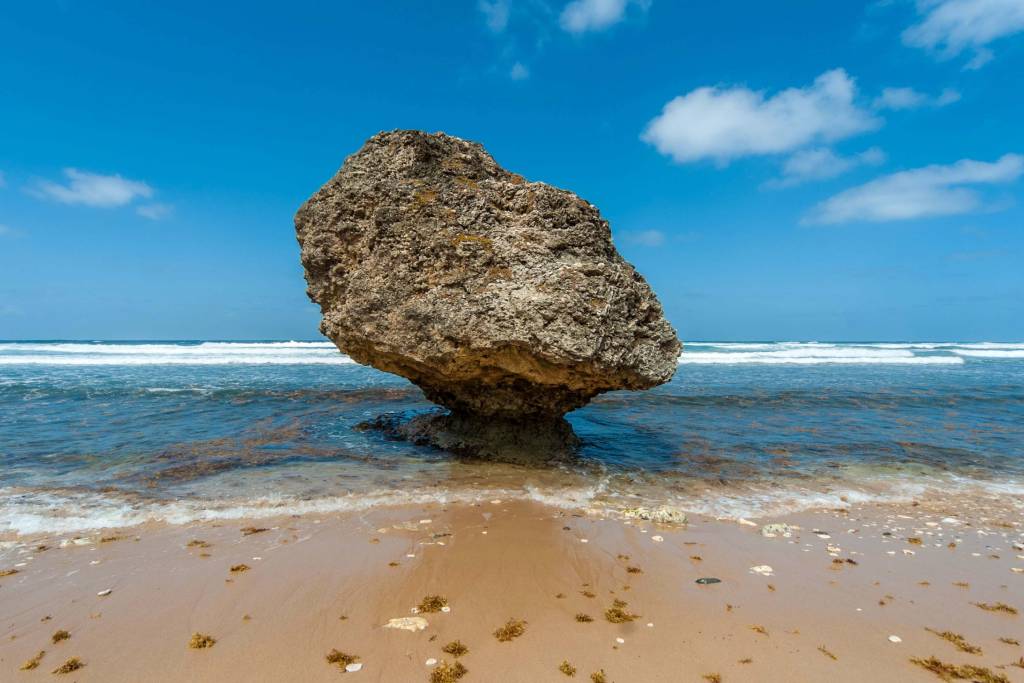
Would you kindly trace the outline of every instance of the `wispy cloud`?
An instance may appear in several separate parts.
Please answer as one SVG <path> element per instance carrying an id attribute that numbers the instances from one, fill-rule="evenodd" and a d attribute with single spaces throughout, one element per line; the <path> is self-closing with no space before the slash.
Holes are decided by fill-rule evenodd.
<path id="1" fill-rule="evenodd" d="M 723 164 L 742 156 L 788 153 L 815 143 L 832 142 L 880 127 L 882 123 L 875 115 L 855 102 L 857 92 L 854 80 L 841 68 L 822 73 L 809 87 L 789 88 L 769 97 L 762 91 L 754 91 L 742 86 L 726 87 L 702 87 L 675 98 L 665 105 L 661 114 L 650 121 L 641 138 L 660 151 L 680 163 L 711 159 Z"/>
<path id="2" fill-rule="evenodd" d="M 512 80 L 520 81 L 529 78 L 530 73 L 527 67 L 520 62 L 516 62 L 512 67 L 509 73 L 509 75 Z"/>
<path id="3" fill-rule="evenodd" d="M 139 198 L 151 198 L 155 191 L 144 182 L 127 179 L 119 175 L 102 175 L 68 168 L 63 170 L 68 182 L 63 184 L 45 180 L 38 182 L 29 188 L 30 193 L 36 196 L 68 204 L 77 204 L 105 208 L 124 206 Z"/>
<path id="4" fill-rule="evenodd" d="M 573 0 L 563 10 L 560 16 L 560 25 L 565 31 L 575 34 L 604 30 L 622 21 L 625 17 L 627 6 L 632 4 L 645 11 L 650 7 L 650 0 Z"/>
<path id="5" fill-rule="evenodd" d="M 483 13 L 486 25 L 492 31 L 496 33 L 502 32 L 508 27 L 510 9 L 508 0 L 480 0 L 478 3 L 479 10 Z"/>
<path id="6" fill-rule="evenodd" d="M 825 147 L 816 147 L 796 152 L 783 163 L 781 178 L 768 181 L 765 186 L 776 188 L 792 187 L 806 182 L 834 178 L 859 166 L 868 165 L 878 165 L 884 163 L 886 156 L 880 148 L 873 147 L 853 156 L 839 156 L 832 149 Z"/>
<path id="7" fill-rule="evenodd" d="M 664 233 L 655 229 L 635 231 L 627 231 L 620 234 L 623 242 L 648 247 L 656 247 L 665 244 L 666 237 Z"/>
<path id="8" fill-rule="evenodd" d="M 966 51 L 974 54 L 965 66 L 966 69 L 978 69 L 993 58 L 993 52 L 986 46 L 998 39 L 1024 30 L 1024 3 L 1019 0 L 917 0 L 918 13 L 922 16 L 921 20 L 904 31 L 902 37 L 904 44 L 929 50 L 942 59 L 952 58 Z"/>
<path id="9" fill-rule="evenodd" d="M 173 211 L 172 205 L 161 203 L 151 203 L 138 206 L 136 209 L 136 213 L 141 216 L 153 220 L 158 220 L 168 217 Z"/>
<path id="10" fill-rule="evenodd" d="M 984 209 L 983 200 L 978 192 L 965 186 L 1014 182 L 1024 171 L 1024 155 L 1007 154 L 993 163 L 967 159 L 948 165 L 934 165 L 886 175 L 864 184 L 839 193 L 819 204 L 804 220 L 808 223 L 833 224 L 855 221 L 883 222 L 968 213 Z"/>
<path id="11" fill-rule="evenodd" d="M 961 100 L 961 95 L 957 90 L 950 88 L 944 89 L 938 96 L 931 96 L 909 87 L 891 87 L 883 89 L 882 93 L 874 100 L 873 106 L 877 109 L 904 110 L 925 107 L 943 107 Z"/>

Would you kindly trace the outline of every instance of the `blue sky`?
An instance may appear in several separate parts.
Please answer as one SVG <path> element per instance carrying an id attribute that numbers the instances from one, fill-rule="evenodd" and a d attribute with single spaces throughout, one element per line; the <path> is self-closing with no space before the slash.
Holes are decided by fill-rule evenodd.
<path id="1" fill-rule="evenodd" d="M 315 338 L 318 313 L 306 299 L 292 224 L 293 211 L 371 134 L 394 127 L 439 130 L 481 142 L 509 170 L 574 191 L 602 209 L 621 251 L 651 282 L 684 339 L 1024 339 L 1024 0 L 891 0 L 887 2 L 670 2 L 666 0 L 502 0 L 435 3 L 229 2 L 136 3 L 38 0 L 5 6 L 0 32 L 0 338 Z"/>

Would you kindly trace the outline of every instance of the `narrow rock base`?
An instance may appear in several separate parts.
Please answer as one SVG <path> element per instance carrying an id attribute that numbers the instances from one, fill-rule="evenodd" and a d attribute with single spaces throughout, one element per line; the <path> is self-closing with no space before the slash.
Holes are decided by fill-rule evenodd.
<path id="1" fill-rule="evenodd" d="M 379 429 L 394 437 L 451 452 L 459 456 L 526 464 L 535 464 L 572 457 L 581 443 L 565 417 L 538 417 L 511 419 L 453 413 L 429 413 L 406 420 L 396 415 L 383 415 L 359 427 Z"/>

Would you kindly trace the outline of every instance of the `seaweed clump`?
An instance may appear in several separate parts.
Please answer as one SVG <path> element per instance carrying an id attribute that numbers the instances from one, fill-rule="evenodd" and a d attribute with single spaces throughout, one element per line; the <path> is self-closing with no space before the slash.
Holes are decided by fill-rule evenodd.
<path id="1" fill-rule="evenodd" d="M 640 615 L 630 613 L 625 610 L 628 603 L 619 599 L 615 599 L 611 607 L 605 610 L 604 615 L 607 621 L 614 623 L 620 623 L 631 622 L 640 617 Z"/>
<path id="2" fill-rule="evenodd" d="M 988 668 L 971 665 L 954 665 L 943 662 L 933 656 L 926 659 L 916 658 L 911 658 L 911 662 L 935 674 L 945 681 L 960 680 L 969 680 L 975 683 L 1009 683 L 1009 679 L 1005 675 L 993 672 Z"/>
<path id="3" fill-rule="evenodd" d="M 1017 615 L 1019 611 L 1015 608 L 1002 602 L 998 602 L 994 603 L 971 603 L 984 610 L 995 612 L 1001 612 L 1013 615 Z"/>
<path id="4" fill-rule="evenodd" d="M 524 634 L 527 621 L 510 618 L 505 624 L 496 630 L 493 634 L 499 642 L 508 642 Z"/>
<path id="5" fill-rule="evenodd" d="M 442 651 L 456 658 L 466 655 L 469 651 L 468 647 L 463 644 L 460 640 L 455 640 L 443 646 Z"/>
<path id="6" fill-rule="evenodd" d="M 595 621 L 590 615 L 583 613 L 578 613 L 574 616 L 576 621 L 582 623 L 587 623 Z"/>
<path id="7" fill-rule="evenodd" d="M 566 676 L 570 677 L 574 677 L 576 673 L 577 669 L 566 660 L 563 660 L 559 667 L 559 671 Z"/>
<path id="8" fill-rule="evenodd" d="M 430 676 L 430 683 L 454 683 L 460 679 L 468 673 L 468 669 L 460 662 L 457 661 L 450 665 L 447 661 L 442 661 L 439 665 L 432 670 Z"/>
<path id="9" fill-rule="evenodd" d="M 46 650 L 40 650 L 35 656 L 28 660 L 27 660 L 21 665 L 20 670 L 26 671 L 36 669 L 40 665 L 42 658 L 46 655 Z"/>
<path id="10" fill-rule="evenodd" d="M 247 571 L 252 568 L 246 564 L 242 563 L 240 564 L 234 565 L 230 567 L 230 573 L 241 573 Z"/>
<path id="11" fill-rule="evenodd" d="M 598 671 L 593 673 L 590 676 L 592 683 L 608 683 L 606 674 L 603 669 Z"/>
<path id="12" fill-rule="evenodd" d="M 204 649 L 211 648 L 217 642 L 215 638 L 207 634 L 196 632 L 192 636 L 189 642 L 189 648 L 194 649 Z"/>
<path id="13" fill-rule="evenodd" d="M 71 657 L 58 667 L 51 672 L 54 674 L 69 674 L 82 668 L 86 665 L 82 660 L 77 657 Z"/>
<path id="14" fill-rule="evenodd" d="M 67 630 L 61 629 L 53 633 L 51 637 L 52 643 L 56 644 L 62 641 L 67 640 L 72 636 Z"/>
<path id="15" fill-rule="evenodd" d="M 342 652 L 336 649 L 332 649 L 326 656 L 325 658 L 328 663 L 337 665 L 340 669 L 344 670 L 347 666 L 356 662 L 359 660 L 359 656 Z"/>
<path id="16" fill-rule="evenodd" d="M 418 606 L 419 612 L 432 613 L 439 612 L 443 608 L 448 606 L 448 599 L 439 595 L 428 595 L 423 598 Z"/>
<path id="17" fill-rule="evenodd" d="M 982 654 L 981 648 L 971 644 L 960 634 L 949 631 L 938 631 L 927 627 L 925 630 L 949 642 L 955 646 L 961 651 L 972 654 Z"/>

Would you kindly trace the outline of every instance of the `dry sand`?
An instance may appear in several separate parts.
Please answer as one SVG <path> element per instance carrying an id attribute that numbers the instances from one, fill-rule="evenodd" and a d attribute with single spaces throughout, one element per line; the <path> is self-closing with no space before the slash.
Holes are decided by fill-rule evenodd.
<path id="1" fill-rule="evenodd" d="M 1023 558 L 1021 520 L 953 508 L 953 503 L 869 507 L 793 516 L 753 526 L 699 518 L 676 528 L 572 513 L 534 503 L 506 502 L 388 509 L 360 515 L 307 517 L 133 529 L 90 536 L 74 544 L 70 536 L 17 540 L 0 552 L 0 570 L 18 570 L 0 579 L 0 680 L 149 681 L 380 681 L 429 681 L 428 659 L 456 661 L 441 649 L 456 638 L 466 646 L 464 681 L 587 681 L 602 669 L 608 682 L 720 681 L 939 681 L 940 677 L 910 662 L 913 656 L 984 667 L 1009 681 L 1024 681 L 1023 648 L 999 639 L 1024 642 L 1024 616 L 982 609 L 971 603 L 1002 603 L 1024 610 Z M 334 649 L 358 656 L 363 669 L 349 674 L 324 659 Z M 430 625 L 419 633 L 382 627 L 390 618 L 423 616 Z M 415 615 L 411 610 L 430 594 L 446 597 L 450 611 Z M 522 636 L 500 643 L 492 633 L 511 618 L 527 622 Z M 759 525 L 780 520 L 799 527 L 788 536 L 762 537 Z M 967 653 L 927 629 L 958 633 L 981 654 Z M 604 614 L 619 599 L 622 613 L 640 615 L 633 621 L 610 623 Z M 73 656 L 85 667 L 56 677 L 50 672 Z M 213 646 L 197 649 L 188 647 L 194 633 L 213 636 Z M 37 668 L 23 672 L 19 667 L 45 649 Z M 564 660 L 577 669 L 571 680 L 558 670 Z M 771 576 L 750 571 L 761 564 L 771 566 Z M 722 583 L 698 585 L 699 577 L 717 577 Z M 66 630 L 71 637 L 52 643 L 57 630 Z M 246 526 L 267 527 L 266 531 L 244 535 Z"/>

